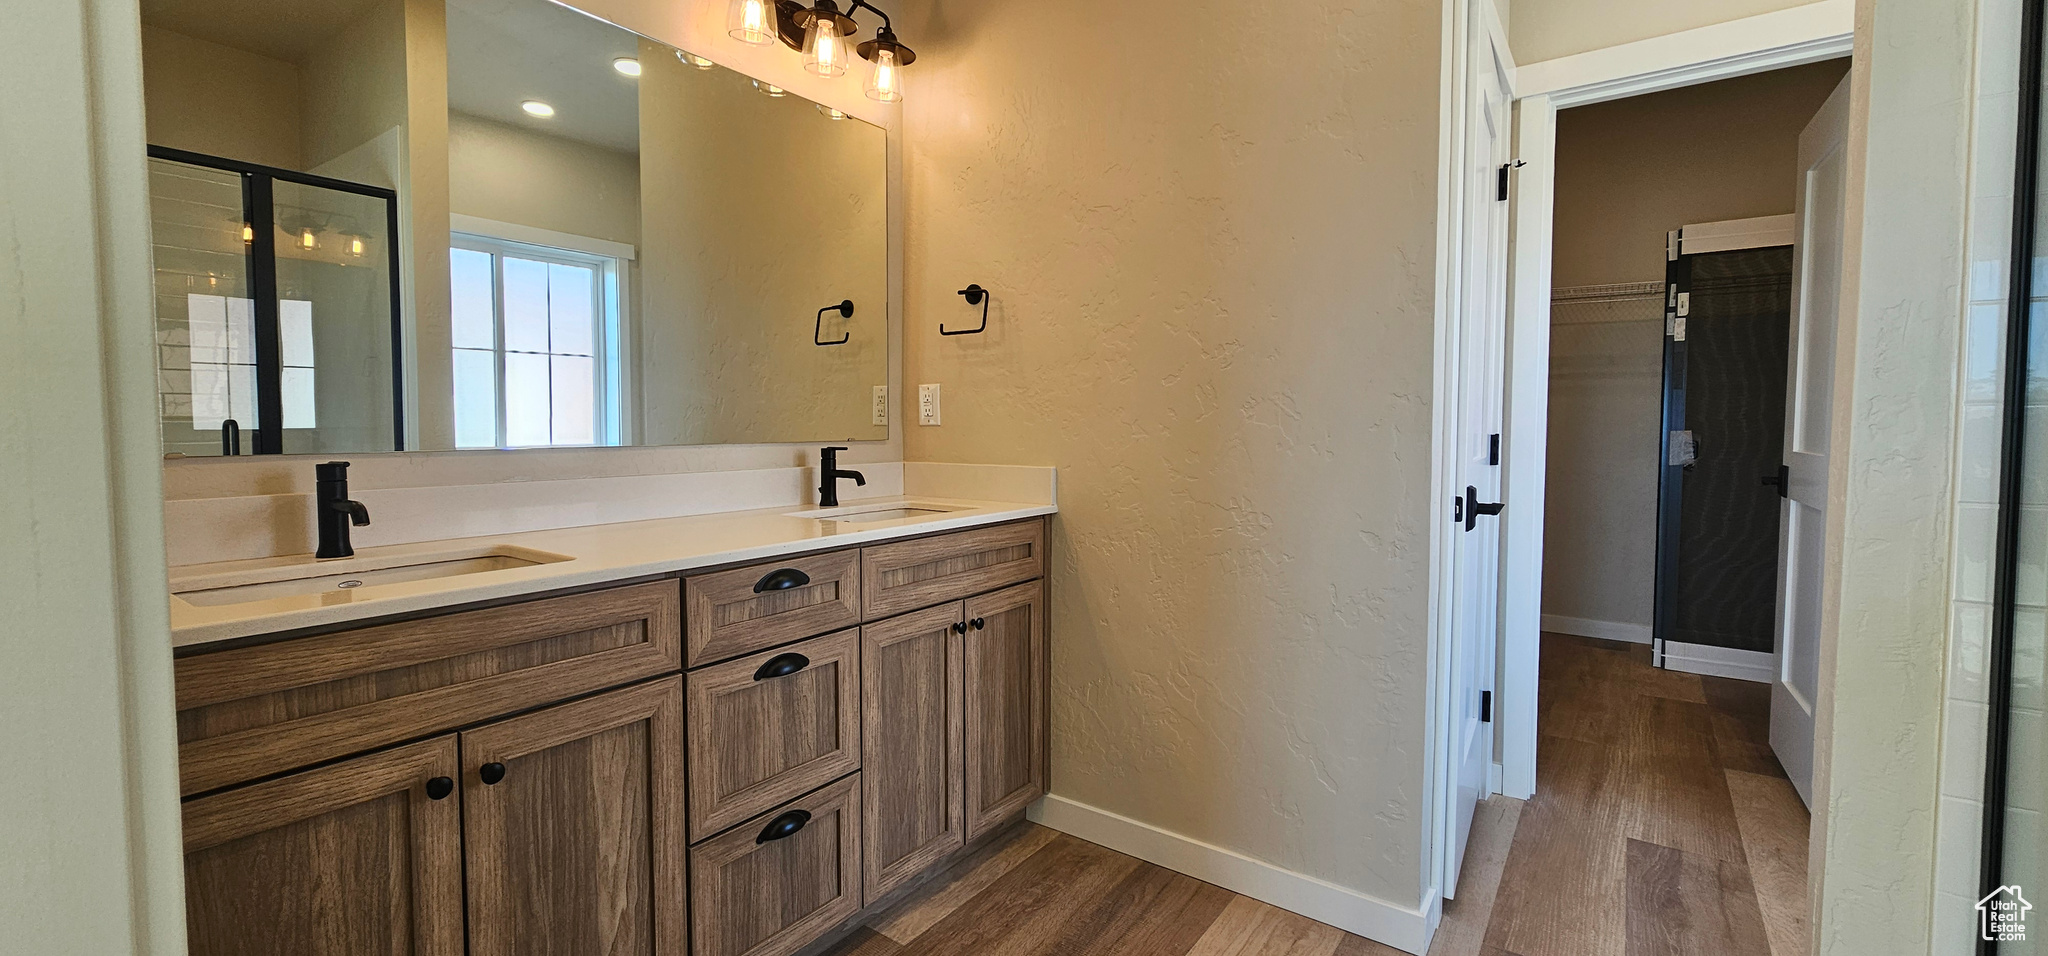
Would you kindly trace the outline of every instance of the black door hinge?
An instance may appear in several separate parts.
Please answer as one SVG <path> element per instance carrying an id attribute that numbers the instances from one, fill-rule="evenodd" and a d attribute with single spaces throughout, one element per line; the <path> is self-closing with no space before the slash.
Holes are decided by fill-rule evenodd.
<path id="1" fill-rule="evenodd" d="M 1490 435 L 1488 461 L 1489 465 L 1499 465 L 1501 461 L 1501 436 L 1498 432 Z"/>
<path id="2" fill-rule="evenodd" d="M 1480 693 L 1479 710 L 1479 718 L 1481 722 L 1490 723 L 1492 715 L 1492 691 L 1483 689 Z"/>
<path id="3" fill-rule="evenodd" d="M 1525 161 L 1517 160 L 1502 165 L 1497 169 L 1497 201 L 1507 201 L 1509 197 L 1509 178 L 1510 170 L 1526 165 Z"/>

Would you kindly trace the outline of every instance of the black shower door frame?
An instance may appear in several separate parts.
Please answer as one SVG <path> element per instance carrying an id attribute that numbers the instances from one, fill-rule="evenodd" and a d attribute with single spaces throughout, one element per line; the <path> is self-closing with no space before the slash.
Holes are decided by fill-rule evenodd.
<path id="1" fill-rule="evenodd" d="M 234 173 L 241 177 L 244 220 L 250 228 L 249 268 L 256 357 L 256 389 L 258 424 L 253 433 L 254 455 L 283 455 L 282 363 L 275 232 L 274 183 L 280 181 L 364 196 L 382 201 L 385 207 L 389 257 L 394 450 L 405 451 L 403 298 L 401 276 L 402 261 L 397 192 L 391 189 L 151 144 L 146 153 L 151 158 Z"/>

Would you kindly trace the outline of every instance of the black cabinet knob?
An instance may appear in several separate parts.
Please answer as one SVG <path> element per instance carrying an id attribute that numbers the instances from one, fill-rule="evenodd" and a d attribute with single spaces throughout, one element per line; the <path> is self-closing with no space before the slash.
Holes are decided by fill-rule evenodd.
<path id="1" fill-rule="evenodd" d="M 452 778 L 445 776 L 437 776 L 426 782 L 425 789 L 427 796 L 432 800 L 441 800 L 451 795 L 455 787 L 455 783 Z"/>
<path id="2" fill-rule="evenodd" d="M 985 628 L 985 619 L 978 617 L 972 619 L 967 623 L 975 630 L 981 630 Z"/>
<path id="3" fill-rule="evenodd" d="M 506 776 L 506 768 L 504 764 L 499 762 L 490 762 L 482 765 L 479 769 L 479 777 L 484 785 L 494 785 L 500 782 Z"/>
<path id="4" fill-rule="evenodd" d="M 955 622 L 950 625 L 951 630 L 957 634 L 965 634 L 968 626 L 962 622 Z"/>
<path id="5" fill-rule="evenodd" d="M 797 809 L 785 812 L 769 822 L 756 838 L 757 845 L 786 838 L 795 834 L 802 830 L 810 820 L 812 815 L 806 810 Z"/>
<path id="6" fill-rule="evenodd" d="M 753 675 L 753 680 L 760 681 L 792 675 L 807 667 L 811 661 L 804 655 L 792 652 L 778 655 L 763 663 Z"/>

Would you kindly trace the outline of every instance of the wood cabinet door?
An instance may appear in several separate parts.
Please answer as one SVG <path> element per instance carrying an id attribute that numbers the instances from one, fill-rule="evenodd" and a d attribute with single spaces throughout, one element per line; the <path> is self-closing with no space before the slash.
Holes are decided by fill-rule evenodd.
<path id="1" fill-rule="evenodd" d="M 866 899 L 873 901 L 964 845 L 961 760 L 962 746 L 962 605 L 957 602 L 862 627 L 863 867 Z"/>
<path id="2" fill-rule="evenodd" d="M 682 956 L 685 940 L 681 680 L 672 677 L 509 719 L 461 734 L 470 947 L 471 956 Z"/>
<path id="3" fill-rule="evenodd" d="M 1034 581 L 966 601 L 964 647 L 964 749 L 966 838 L 971 841 L 1011 817 L 1045 792 L 1045 631 L 1043 593 L 1040 582 Z"/>
<path id="4" fill-rule="evenodd" d="M 862 905 L 860 854 L 861 798 L 858 775 L 853 775 L 761 815 L 691 849 L 691 921 L 693 956 L 790 956 L 859 911 Z"/>
<path id="5" fill-rule="evenodd" d="M 456 736 L 450 735 L 186 802 L 183 808 L 188 943 L 191 956 L 456 956 L 463 955 L 461 812 L 455 781 L 460 771 Z"/>
<path id="6" fill-rule="evenodd" d="M 860 766 L 861 692 L 858 630 L 850 629 L 687 674 L 691 840 L 700 840 L 853 771 Z"/>

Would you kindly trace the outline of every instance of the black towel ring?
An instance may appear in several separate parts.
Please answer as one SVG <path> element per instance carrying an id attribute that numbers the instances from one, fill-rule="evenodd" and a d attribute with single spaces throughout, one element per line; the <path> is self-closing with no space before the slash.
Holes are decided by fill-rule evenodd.
<path id="1" fill-rule="evenodd" d="M 981 324 L 977 328 L 956 330 L 947 330 L 942 323 L 940 330 L 941 334 L 949 336 L 958 335 L 977 334 L 985 331 L 988 319 L 989 301 L 993 295 L 977 284 L 970 284 L 965 289 L 959 290 L 955 293 L 962 295 L 970 306 L 978 304 L 982 306 Z"/>
<path id="2" fill-rule="evenodd" d="M 842 335 L 841 339 L 829 342 L 822 340 L 822 320 L 825 313 L 836 310 L 844 318 L 851 318 L 855 310 L 854 303 L 849 299 L 836 304 L 826 306 L 818 311 L 816 321 L 814 325 L 814 344 L 820 346 L 834 346 L 843 344 L 850 339 L 850 331 Z"/>

